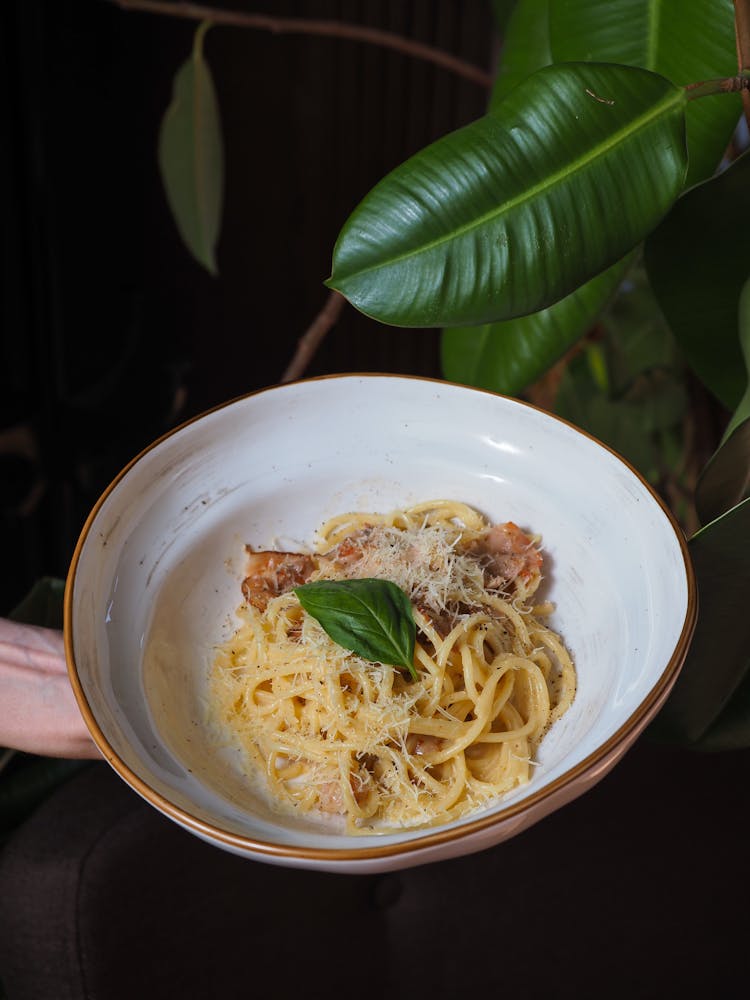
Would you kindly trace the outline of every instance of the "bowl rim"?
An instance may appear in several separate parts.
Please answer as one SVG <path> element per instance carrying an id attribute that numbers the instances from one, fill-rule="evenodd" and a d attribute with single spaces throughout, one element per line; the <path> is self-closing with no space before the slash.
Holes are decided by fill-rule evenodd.
<path id="1" fill-rule="evenodd" d="M 352 371 L 297 379 L 273 384 L 231 398 L 185 420 L 155 439 L 126 464 L 103 491 L 84 522 L 71 559 L 64 592 L 63 631 L 68 674 L 79 709 L 92 738 L 103 757 L 122 779 L 159 811 L 200 837 L 238 853 L 284 862 L 363 862 L 404 856 L 469 838 L 520 815 L 533 812 L 535 807 L 571 786 L 583 776 L 605 762 L 630 734 L 638 734 L 668 695 L 682 667 L 690 645 L 697 620 L 698 596 L 695 572 L 684 532 L 666 503 L 633 465 L 613 448 L 571 422 L 535 404 L 507 395 L 445 379 L 397 373 Z M 195 816 L 152 788 L 121 759 L 111 746 L 96 719 L 83 689 L 73 648 L 73 597 L 81 554 L 95 519 L 109 496 L 137 463 L 158 446 L 187 427 L 213 414 L 252 397 L 302 384 L 352 379 L 377 379 L 406 380 L 481 393 L 539 413 L 564 425 L 607 451 L 633 474 L 664 513 L 680 546 L 687 587 L 687 603 L 681 632 L 665 668 L 647 695 L 623 724 L 607 739 L 577 764 L 543 787 L 506 807 L 488 813 L 484 811 L 454 827 L 425 827 L 422 834 L 406 841 L 384 840 L 380 843 L 361 847 L 324 848 L 280 844 L 230 832 Z"/>

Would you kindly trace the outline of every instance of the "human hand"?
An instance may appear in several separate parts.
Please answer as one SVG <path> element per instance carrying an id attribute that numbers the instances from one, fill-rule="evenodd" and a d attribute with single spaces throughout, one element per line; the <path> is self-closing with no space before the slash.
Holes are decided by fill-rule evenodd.
<path id="1" fill-rule="evenodd" d="M 98 758 L 100 754 L 83 721 L 68 678 L 62 631 L 18 623 L 0 617 L 0 746 L 19 750 L 38 755 L 67 758 Z"/>

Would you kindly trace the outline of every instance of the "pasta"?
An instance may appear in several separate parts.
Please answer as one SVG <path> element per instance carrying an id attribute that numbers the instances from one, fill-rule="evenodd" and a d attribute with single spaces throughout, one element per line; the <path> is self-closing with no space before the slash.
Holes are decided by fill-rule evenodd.
<path id="1" fill-rule="evenodd" d="M 211 674 L 211 702 L 218 722 L 243 748 L 249 773 L 261 781 L 277 808 L 334 818 L 350 833 L 369 833 L 440 823 L 466 815 L 529 781 L 540 739 L 573 702 L 576 680 L 573 662 L 560 637 L 544 623 L 553 607 L 532 602 L 543 573 L 538 541 L 510 522 L 494 526 L 471 506 L 442 499 L 385 514 L 348 512 L 323 524 L 314 553 L 256 552 L 250 549 L 237 630 L 218 650 Z M 415 677 L 386 663 L 370 662 L 335 643 L 316 619 L 304 611 L 293 589 L 307 581 L 361 579 L 390 579 L 408 595 L 416 624 Z"/>

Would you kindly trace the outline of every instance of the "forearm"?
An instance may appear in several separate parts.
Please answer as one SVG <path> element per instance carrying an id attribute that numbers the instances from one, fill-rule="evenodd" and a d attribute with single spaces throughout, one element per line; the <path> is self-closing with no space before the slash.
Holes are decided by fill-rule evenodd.
<path id="1" fill-rule="evenodd" d="M 40 755 L 70 758 L 95 758 L 100 755 L 82 719 L 70 685 L 66 666 L 62 633 L 56 630 L 19 624 L 0 617 L 0 745 Z"/>

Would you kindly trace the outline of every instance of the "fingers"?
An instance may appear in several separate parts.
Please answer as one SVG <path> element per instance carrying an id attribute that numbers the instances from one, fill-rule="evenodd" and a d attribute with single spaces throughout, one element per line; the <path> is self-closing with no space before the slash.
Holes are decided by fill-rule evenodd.
<path id="1" fill-rule="evenodd" d="M 52 673 L 67 674 L 67 669 L 62 631 L 14 622 L 0 617 L 0 660 L 33 669 Z"/>
<path id="2" fill-rule="evenodd" d="M 62 634 L 56 630 L 24 625 L 0 619 L 0 746 L 45 756 L 94 759 L 100 756 L 80 713 L 67 673 Z"/>

